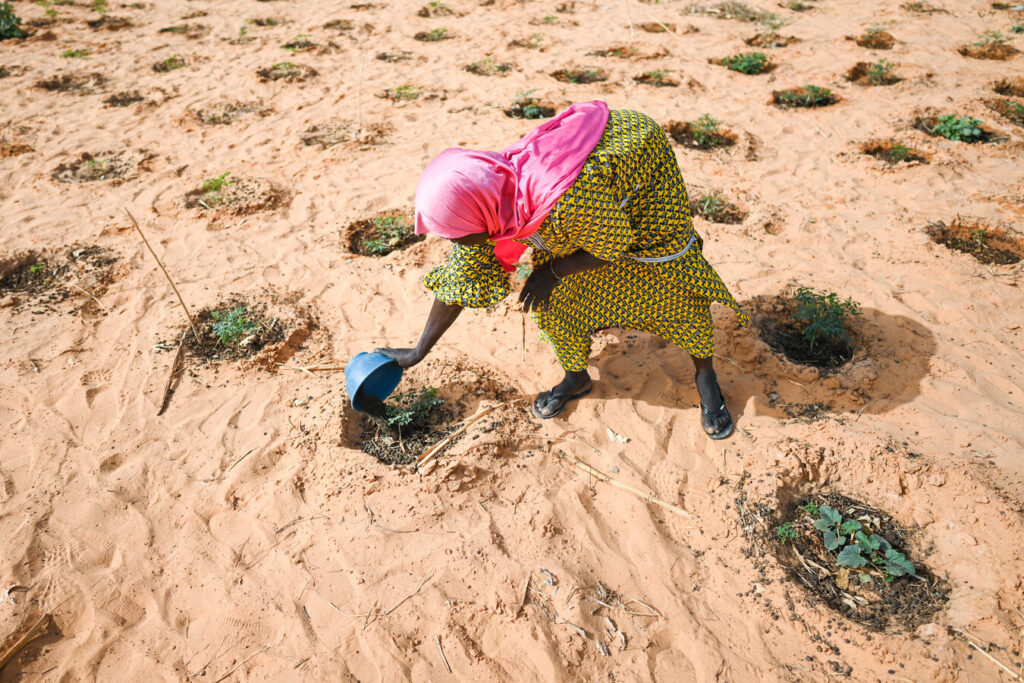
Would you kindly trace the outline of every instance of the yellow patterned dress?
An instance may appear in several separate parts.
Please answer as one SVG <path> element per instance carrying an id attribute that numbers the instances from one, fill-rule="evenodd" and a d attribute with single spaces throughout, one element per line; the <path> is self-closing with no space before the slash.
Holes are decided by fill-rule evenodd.
<path id="1" fill-rule="evenodd" d="M 713 268 L 702 256 L 702 241 L 693 228 L 685 186 L 674 154 L 665 134 L 650 117 L 634 111 L 612 111 L 605 131 L 571 188 L 563 195 L 538 231 L 523 241 L 531 247 L 534 268 L 582 249 L 610 264 L 582 273 L 563 277 L 546 305 L 532 315 L 565 371 L 585 371 L 590 356 L 592 332 L 602 328 L 621 327 L 656 334 L 702 359 L 713 355 L 714 343 L 710 304 L 715 300 L 733 309 L 743 325 L 749 321 Z M 430 271 L 423 282 L 443 303 L 478 308 L 491 306 L 509 294 L 508 277 L 493 254 L 493 242 L 474 246 L 454 245 L 448 262 Z"/>

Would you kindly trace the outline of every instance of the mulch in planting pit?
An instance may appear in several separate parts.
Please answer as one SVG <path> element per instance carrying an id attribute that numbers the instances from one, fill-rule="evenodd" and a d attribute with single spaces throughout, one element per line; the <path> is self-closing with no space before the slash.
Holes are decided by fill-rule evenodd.
<path id="1" fill-rule="evenodd" d="M 144 100 L 144 97 L 136 91 L 126 91 L 113 94 L 102 101 L 105 105 L 113 107 L 126 107 L 130 105 Z"/>
<path id="2" fill-rule="evenodd" d="M 551 73 L 551 76 L 560 82 L 578 84 L 587 84 L 607 81 L 608 77 L 606 72 L 601 69 L 561 69 Z"/>
<path id="3" fill-rule="evenodd" d="M 1000 99 L 996 100 L 985 100 L 986 106 L 996 112 L 1015 125 L 1024 127 L 1024 103 L 1008 99 Z"/>
<path id="4" fill-rule="evenodd" d="M 701 197 L 691 200 L 690 205 L 694 214 L 714 223 L 723 224 L 740 224 L 746 217 L 748 213 L 730 201 L 719 195 L 706 195 Z"/>
<path id="5" fill-rule="evenodd" d="M 948 139 L 934 131 L 939 124 L 939 116 L 930 115 L 915 118 L 912 123 L 912 127 L 925 133 L 930 136 L 942 139 Z M 980 133 L 980 137 L 975 137 L 968 139 L 962 139 L 958 141 L 969 144 L 989 143 L 1005 141 L 1006 138 L 1001 136 L 996 132 L 984 124 L 978 126 Z"/>
<path id="6" fill-rule="evenodd" d="M 368 406 L 368 411 L 362 415 L 360 438 L 358 444 L 361 450 L 386 465 L 404 465 L 413 463 L 423 453 L 457 429 L 464 414 L 462 407 L 447 400 L 431 408 L 410 423 L 400 427 L 389 423 L 389 414 L 386 404 L 400 408 L 407 407 L 426 388 L 406 390 L 403 394 L 389 400 L 387 404 L 378 402 Z"/>
<path id="7" fill-rule="evenodd" d="M 795 316 L 798 301 L 788 294 L 779 296 L 759 296 L 752 300 L 752 321 L 761 338 L 772 350 L 785 356 L 790 362 L 816 367 L 823 371 L 835 370 L 852 359 L 859 339 L 856 330 L 857 321 L 855 316 L 848 320 L 848 339 L 827 337 L 818 341 L 812 346 L 803 333 L 802 324 Z"/>
<path id="8" fill-rule="evenodd" d="M 894 37 L 888 31 L 871 31 L 858 36 L 847 36 L 847 40 L 853 40 L 860 47 L 871 49 L 891 49 L 895 43 Z"/>
<path id="9" fill-rule="evenodd" d="M 285 340 L 284 324 L 279 318 L 268 313 L 266 305 L 259 303 L 249 303 L 239 298 L 232 298 L 213 307 L 203 309 L 197 314 L 193 314 L 193 319 L 199 332 L 200 338 L 197 343 L 189 327 L 183 328 L 169 346 L 174 347 L 184 334 L 184 350 L 190 356 L 208 363 L 251 358 L 268 346 Z"/>
<path id="10" fill-rule="evenodd" d="M 360 132 L 355 122 L 330 122 L 311 126 L 299 137 L 305 146 L 317 146 L 326 149 L 345 142 L 353 141 L 363 145 L 379 145 L 385 143 L 389 134 L 393 132 L 394 128 L 390 123 L 372 123 L 363 127 Z"/>
<path id="11" fill-rule="evenodd" d="M 963 56 L 976 59 L 997 60 L 1003 61 L 1008 60 L 1020 53 L 1020 50 L 1009 44 L 1003 43 L 990 42 L 983 45 L 964 45 L 958 48 L 958 52 Z"/>
<path id="12" fill-rule="evenodd" d="M 773 91 L 772 98 L 772 104 L 782 109 L 795 108 L 811 108 L 827 106 L 837 103 L 839 99 L 835 94 L 823 88 L 819 89 L 812 89 L 807 86 L 779 91 Z"/>
<path id="13" fill-rule="evenodd" d="M 866 142 L 861 145 L 860 150 L 863 153 L 884 161 L 891 165 L 915 162 L 928 163 L 928 156 L 925 152 L 905 146 L 898 142 L 891 140 L 875 140 Z"/>
<path id="14" fill-rule="evenodd" d="M 735 145 L 738 137 L 733 133 L 725 129 L 718 129 L 712 132 L 702 131 L 697 136 L 690 122 L 681 122 L 671 121 L 664 126 L 666 133 L 677 143 L 690 148 L 704 150 L 708 150 Z"/>
<path id="15" fill-rule="evenodd" d="M 8 303 L 16 306 L 23 302 L 30 302 L 34 305 L 60 303 L 71 297 L 85 297 L 89 305 L 97 305 L 83 289 L 95 296 L 101 294 L 112 280 L 112 267 L 120 258 L 116 252 L 97 246 L 75 245 L 58 249 L 23 252 L 6 257 L 0 257 L 0 298 L 9 296 Z"/>
<path id="16" fill-rule="evenodd" d="M 425 235 L 415 235 L 412 217 L 408 214 L 396 211 L 386 211 L 370 218 L 355 221 L 343 230 L 342 238 L 350 253 L 366 256 L 382 257 L 394 251 L 404 249 L 425 239 Z"/>
<path id="17" fill-rule="evenodd" d="M 62 74 L 35 82 L 36 87 L 52 92 L 62 92 L 83 95 L 99 93 L 108 81 L 107 77 L 99 73 L 71 73 Z"/>
<path id="18" fill-rule="evenodd" d="M 1024 260 L 1024 237 L 1012 234 L 999 228 L 991 227 L 969 219 L 958 218 L 948 225 L 942 221 L 930 223 L 926 228 L 926 232 L 934 242 L 953 250 L 969 254 L 981 263 L 996 265 L 1012 265 Z"/>
<path id="19" fill-rule="evenodd" d="M 208 26 L 201 24 L 188 24 L 184 24 L 166 27 L 159 30 L 159 33 L 173 34 L 183 36 L 189 39 L 197 39 L 206 36 L 211 31 Z"/>
<path id="20" fill-rule="evenodd" d="M 549 118 L 555 116 L 556 110 L 553 104 L 532 98 L 520 98 L 513 103 L 510 107 L 504 110 L 505 115 L 511 118 L 517 118 L 534 119 Z"/>
<path id="21" fill-rule="evenodd" d="M 218 104 L 206 109 L 193 111 L 193 113 L 197 120 L 206 125 L 229 125 L 254 113 L 264 116 L 272 113 L 272 109 L 264 108 L 260 101 L 252 102 L 227 102 Z"/>
<path id="22" fill-rule="evenodd" d="M 100 30 L 117 31 L 129 28 L 133 25 L 128 19 L 109 15 L 104 15 L 97 19 L 86 21 L 88 27 L 94 30 Z"/>
<path id="23" fill-rule="evenodd" d="M 641 74 L 633 78 L 634 82 L 645 85 L 651 85 L 657 87 L 677 87 L 681 84 L 678 79 L 674 77 L 658 71 L 654 71 Z"/>
<path id="24" fill-rule="evenodd" d="M 1015 77 L 1011 78 L 1005 78 L 993 84 L 993 90 L 998 94 L 1008 96 L 1024 97 L 1024 77 Z"/>
<path id="25" fill-rule="evenodd" d="M 763 48 L 779 48 L 800 42 L 800 39 L 793 36 L 785 36 L 772 32 L 767 33 L 759 33 L 743 41 L 749 46 Z"/>
<path id="26" fill-rule="evenodd" d="M 872 67 L 877 67 L 877 65 L 865 62 L 859 62 L 849 70 L 845 76 L 847 81 L 863 86 L 883 86 L 892 85 L 904 79 L 890 72 L 886 73 L 879 68 L 876 68 L 874 74 Z"/>
<path id="27" fill-rule="evenodd" d="M 760 524 L 748 508 L 737 501 L 744 528 L 755 529 L 753 542 L 769 549 L 794 580 L 805 588 L 812 607 L 818 599 L 848 618 L 878 632 L 912 631 L 923 624 L 930 623 L 949 600 L 951 586 L 947 580 L 936 575 L 918 558 L 908 551 L 908 538 L 910 532 L 885 511 L 837 493 L 813 494 L 798 500 L 778 517 L 769 510 L 760 510 L 761 519 L 772 520 L 767 524 Z M 816 507 L 828 506 L 840 512 L 844 520 L 856 520 L 873 535 L 879 535 L 915 565 L 915 573 L 886 580 L 884 572 L 877 567 L 850 570 L 838 564 L 836 552 L 827 550 L 823 542 L 823 534 L 813 526 L 812 520 L 821 516 L 809 513 L 803 508 L 809 504 Z M 795 537 L 785 542 L 777 536 L 776 527 L 791 522 Z M 860 576 L 868 577 L 862 584 Z"/>
<path id="28" fill-rule="evenodd" d="M 185 207 L 213 211 L 218 211 L 238 216 L 276 209 L 284 204 L 288 198 L 288 193 L 269 180 L 258 178 L 235 178 L 231 177 L 217 192 L 205 191 L 200 187 L 187 194 L 185 198 Z"/>
<path id="29" fill-rule="evenodd" d="M 261 82 L 282 80 L 289 83 L 296 82 L 303 82 L 314 77 L 318 76 L 318 72 L 310 66 L 288 62 L 280 62 L 269 67 L 265 67 L 257 70 L 257 75 Z"/>
<path id="30" fill-rule="evenodd" d="M 75 160 L 59 164 L 50 175 L 54 181 L 62 183 L 81 183 L 115 179 L 124 177 L 134 167 L 131 161 L 125 157 L 125 153 L 117 151 L 107 151 L 95 154 L 83 153 Z"/>

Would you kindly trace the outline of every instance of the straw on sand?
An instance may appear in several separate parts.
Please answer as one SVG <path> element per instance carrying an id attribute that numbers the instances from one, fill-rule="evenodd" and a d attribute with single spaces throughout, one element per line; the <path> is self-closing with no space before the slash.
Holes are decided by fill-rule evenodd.
<path id="1" fill-rule="evenodd" d="M 441 440 L 418 457 L 415 463 L 415 468 L 418 469 L 435 457 L 447 446 L 454 440 L 466 432 L 468 428 L 495 410 L 502 407 L 509 405 L 509 403 L 505 402 L 480 411 L 471 417 L 458 429 Z"/>
<path id="2" fill-rule="evenodd" d="M 558 451 L 556 454 L 561 458 L 570 462 L 578 469 L 604 482 L 627 491 L 645 501 L 656 505 L 691 520 L 692 515 L 682 507 L 667 502 L 656 497 L 652 493 L 644 491 L 619 481 L 576 458 Z"/>
<path id="3" fill-rule="evenodd" d="M 20 638 L 0 656 L 0 671 L 8 663 L 30 642 L 44 633 L 51 619 L 51 615 L 48 612 L 40 617 L 36 623 Z"/>

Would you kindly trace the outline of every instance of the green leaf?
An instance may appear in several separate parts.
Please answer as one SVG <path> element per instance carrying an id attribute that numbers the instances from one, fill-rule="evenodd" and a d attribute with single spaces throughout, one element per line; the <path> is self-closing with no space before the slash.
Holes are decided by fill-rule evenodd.
<path id="1" fill-rule="evenodd" d="M 855 568 L 863 567 L 867 564 L 867 560 L 861 555 L 861 548 L 857 545 L 846 545 L 837 556 L 837 560 L 840 565 Z"/>
<path id="2" fill-rule="evenodd" d="M 871 577 L 869 574 L 861 573 L 857 575 L 861 584 L 865 584 L 871 582 Z"/>
<path id="3" fill-rule="evenodd" d="M 842 520 L 842 515 L 835 509 L 829 506 L 821 506 L 820 509 L 824 519 L 828 520 L 834 524 L 839 524 Z"/>
<path id="4" fill-rule="evenodd" d="M 860 522 L 855 520 L 847 520 L 842 523 L 841 527 L 841 531 L 844 535 L 852 533 L 859 530 L 863 527 Z"/>
<path id="5" fill-rule="evenodd" d="M 813 521 L 813 526 L 820 531 L 825 531 L 831 529 L 833 525 L 829 520 L 825 519 L 818 519 Z"/>
<path id="6" fill-rule="evenodd" d="M 841 539 L 831 530 L 826 530 L 824 533 L 824 544 L 827 550 L 834 550 L 841 545 Z"/>
<path id="7" fill-rule="evenodd" d="M 870 536 L 858 530 L 855 535 L 855 542 L 862 546 L 870 552 L 880 549 L 880 544 L 879 537 L 872 535 Z"/>
<path id="8" fill-rule="evenodd" d="M 899 576 L 903 574 L 916 574 L 916 567 L 906 558 L 904 554 L 890 548 L 885 552 L 886 564 L 886 571 L 895 576 Z M 890 570 L 897 567 L 900 571 L 899 574 Z"/>

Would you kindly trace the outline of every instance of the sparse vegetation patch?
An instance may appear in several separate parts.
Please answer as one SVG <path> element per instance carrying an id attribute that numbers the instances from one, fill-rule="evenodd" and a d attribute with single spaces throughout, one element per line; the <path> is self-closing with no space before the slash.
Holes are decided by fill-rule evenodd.
<path id="1" fill-rule="evenodd" d="M 51 175 L 56 182 L 65 183 L 79 183 L 113 179 L 123 177 L 131 168 L 131 164 L 126 161 L 122 152 L 106 152 L 95 155 L 84 153 L 76 160 L 59 164 Z"/>
<path id="2" fill-rule="evenodd" d="M 740 224 L 746 216 L 746 212 L 720 194 L 713 192 L 691 201 L 691 208 L 694 214 L 714 223 L 725 224 Z"/>
<path id="3" fill-rule="evenodd" d="M 729 131 L 721 128 L 720 123 L 709 114 L 704 114 L 696 120 L 682 123 L 678 122 L 671 122 L 664 127 L 669 136 L 677 143 L 694 149 L 707 150 L 731 146 L 736 143 L 737 136 Z"/>
<path id="4" fill-rule="evenodd" d="M 419 32 L 414 35 L 414 39 L 421 42 L 437 42 L 454 38 L 454 35 L 449 32 L 446 28 L 436 28 L 429 31 Z"/>
<path id="5" fill-rule="evenodd" d="M 561 69 L 556 71 L 551 74 L 552 77 L 561 82 L 577 84 L 586 84 L 607 81 L 607 74 L 602 69 L 584 68 L 578 69 Z"/>
<path id="6" fill-rule="evenodd" d="M 1024 259 L 1024 238 L 999 228 L 989 226 L 977 221 L 959 217 L 948 225 L 942 221 L 930 223 L 925 230 L 932 241 L 953 250 L 969 254 L 981 263 L 996 265 L 1009 265 L 1018 263 Z"/>
<path id="7" fill-rule="evenodd" d="M 790 295 L 779 297 L 769 314 L 759 316 L 760 337 L 775 351 L 779 352 L 792 362 L 828 370 L 837 368 L 853 358 L 855 339 L 852 325 L 854 318 L 859 315 L 859 306 L 850 298 L 843 299 L 834 292 L 816 290 L 798 285 Z"/>
<path id="8" fill-rule="evenodd" d="M 21 18 L 15 15 L 13 6 L 10 1 L 0 2 L 0 40 L 16 38 L 24 38 L 25 32 L 20 28 Z"/>
<path id="9" fill-rule="evenodd" d="M 958 51 L 961 55 L 975 59 L 1006 60 L 1013 58 L 1020 52 L 1017 48 L 1009 44 L 1009 40 L 997 31 L 991 31 L 984 34 L 974 43 L 959 47 Z"/>
<path id="10" fill-rule="evenodd" d="M 349 251 L 360 255 L 380 257 L 405 248 L 412 244 L 423 240 L 425 236 L 415 234 L 411 217 L 406 214 L 389 212 L 352 223 L 346 230 Z"/>
<path id="11" fill-rule="evenodd" d="M 659 69 L 646 72 L 636 76 L 632 79 L 637 83 L 647 85 L 652 85 L 658 87 L 678 87 L 680 83 L 678 79 L 670 75 L 668 70 L 664 69 Z"/>
<path id="12" fill-rule="evenodd" d="M 306 65 L 293 63 L 285 61 L 277 63 L 269 67 L 265 67 L 257 70 L 257 75 L 261 81 L 278 81 L 282 80 L 289 83 L 302 82 L 317 76 L 318 72 L 314 69 Z"/>
<path id="13" fill-rule="evenodd" d="M 874 140 L 863 144 L 860 152 L 882 160 L 891 165 L 914 162 L 929 163 L 925 153 L 903 144 L 894 140 Z"/>
<path id="14" fill-rule="evenodd" d="M 876 63 L 859 62 L 846 73 L 846 80 L 864 86 L 883 86 L 895 84 L 903 79 L 894 73 L 894 65 L 883 59 Z"/>
<path id="15" fill-rule="evenodd" d="M 985 105 L 996 112 L 1015 125 L 1024 127 L 1024 104 L 1010 99 L 1002 98 L 1004 99 L 987 100 Z"/>
<path id="16" fill-rule="evenodd" d="M 966 115 L 959 116 L 951 114 L 936 117 L 932 116 L 918 118 L 915 122 L 915 128 L 935 137 L 942 137 L 952 141 L 971 143 L 989 142 L 995 138 L 994 134 L 985 128 L 982 121 L 973 117 Z"/>
<path id="17" fill-rule="evenodd" d="M 455 429 L 448 424 L 455 413 L 434 387 L 420 387 L 400 393 L 383 402 L 371 402 L 364 416 L 360 447 L 364 452 L 389 465 L 401 465 L 413 463 L 419 455 Z"/>
<path id="18" fill-rule="evenodd" d="M 152 70 L 159 73 L 165 73 L 182 68 L 188 64 L 187 60 L 183 57 L 179 55 L 174 55 L 157 62 L 152 65 Z"/>
<path id="19" fill-rule="evenodd" d="M 35 86 L 51 92 L 63 92 L 82 95 L 100 92 L 108 79 L 101 73 L 75 73 L 56 76 L 36 82 Z"/>
<path id="20" fill-rule="evenodd" d="M 505 76 L 513 70 L 514 65 L 510 63 L 499 63 L 491 57 L 487 57 L 482 60 L 470 64 L 465 67 L 465 70 L 471 73 L 482 76 Z"/>
<path id="21" fill-rule="evenodd" d="M 284 328 L 280 320 L 267 314 L 262 306 L 249 304 L 236 298 L 212 308 L 202 310 L 194 317 L 201 338 L 196 341 L 191 333 L 185 334 L 185 350 L 194 357 L 209 362 L 218 362 L 253 357 L 267 346 L 284 340 Z"/>
<path id="22" fill-rule="evenodd" d="M 503 110 L 507 117 L 514 118 L 535 119 L 548 118 L 555 116 L 555 107 L 549 103 L 543 102 L 531 96 L 536 90 L 517 93 L 516 99 L 508 109 Z"/>
<path id="23" fill-rule="evenodd" d="M 812 85 L 808 85 L 803 87 L 773 92 L 773 104 L 781 108 L 809 108 L 827 106 L 835 103 L 839 100 L 829 89 Z"/>
<path id="24" fill-rule="evenodd" d="M 751 53 L 739 54 L 726 57 L 719 60 L 719 64 L 726 67 L 731 70 L 750 75 L 761 74 L 772 70 L 774 67 L 769 61 L 766 55 L 761 52 L 755 52 Z"/>

